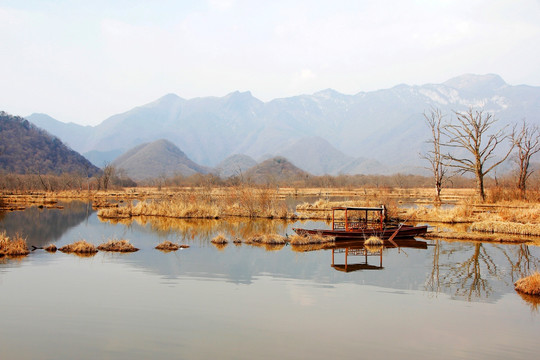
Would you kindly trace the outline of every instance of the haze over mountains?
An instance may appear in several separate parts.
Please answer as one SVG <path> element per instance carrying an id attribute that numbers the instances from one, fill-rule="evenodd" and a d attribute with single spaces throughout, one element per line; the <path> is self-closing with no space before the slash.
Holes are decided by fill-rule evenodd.
<path id="1" fill-rule="evenodd" d="M 153 102 L 111 117 L 96 126 L 85 126 L 62 123 L 42 114 L 29 115 L 27 119 L 57 136 L 74 149 L 88 156 L 95 164 L 100 165 L 139 145 L 165 139 L 175 145 L 192 161 L 205 166 L 215 166 L 233 154 L 242 154 L 260 161 L 277 155 L 285 157 L 298 167 L 315 175 L 346 173 L 385 174 L 397 172 L 419 173 L 426 164 L 418 155 L 427 149 L 426 141 L 430 136 L 422 114 L 432 107 L 437 107 L 450 117 L 453 110 L 460 111 L 471 107 L 480 108 L 495 115 L 500 126 L 525 119 L 532 124 L 540 124 L 540 88 L 525 85 L 513 86 L 506 84 L 498 75 L 464 75 L 439 84 L 428 84 L 420 86 L 399 85 L 389 89 L 345 95 L 330 89 L 313 94 L 277 99 L 264 103 L 247 92 L 235 92 L 223 97 L 208 97 L 185 100 L 171 93 Z"/>

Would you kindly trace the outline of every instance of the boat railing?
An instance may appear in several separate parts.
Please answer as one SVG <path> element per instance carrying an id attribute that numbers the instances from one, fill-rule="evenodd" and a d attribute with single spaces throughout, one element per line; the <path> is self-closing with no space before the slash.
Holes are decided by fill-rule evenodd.
<path id="1" fill-rule="evenodd" d="M 333 225 L 333 230 L 345 230 L 345 224 L 347 224 L 343 221 L 335 221 Z"/>
<path id="2" fill-rule="evenodd" d="M 360 230 L 373 229 L 377 229 L 381 228 L 381 224 L 376 222 L 356 221 L 347 221 L 349 222 L 341 221 L 334 221 L 333 226 L 333 230 Z"/>

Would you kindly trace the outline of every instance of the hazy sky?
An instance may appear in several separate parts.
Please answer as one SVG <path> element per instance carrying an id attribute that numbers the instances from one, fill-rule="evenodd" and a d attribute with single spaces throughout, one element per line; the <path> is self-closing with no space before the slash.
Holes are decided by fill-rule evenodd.
<path id="1" fill-rule="evenodd" d="M 90 1 L 0 0 L 0 109 L 22 117 L 35 112 L 45 113 L 61 121 L 94 125 L 113 115 L 154 100 L 168 93 L 174 93 L 184 98 L 204 96 L 222 96 L 235 90 L 248 91 L 263 101 L 331 88 L 346 94 L 392 87 L 401 83 L 412 85 L 443 82 L 452 77 L 466 73 L 497 73 L 511 85 L 524 84 L 540 86 L 540 0 L 449 0 L 307 1 L 286 0 L 259 1 L 229 0 L 189 1 L 147 0 Z"/>

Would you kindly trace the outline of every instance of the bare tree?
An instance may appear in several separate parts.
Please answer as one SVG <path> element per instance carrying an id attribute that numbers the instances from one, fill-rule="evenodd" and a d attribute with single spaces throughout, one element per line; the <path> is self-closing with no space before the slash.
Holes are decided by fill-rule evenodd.
<path id="1" fill-rule="evenodd" d="M 529 126 L 524 119 L 521 126 L 516 132 L 515 128 L 512 137 L 512 142 L 517 149 L 516 160 L 518 167 L 518 173 L 517 186 L 521 193 L 522 198 L 525 198 L 526 192 L 526 184 L 528 179 L 533 172 L 529 169 L 530 164 L 530 160 L 532 156 L 540 151 L 540 130 L 538 126 Z"/>
<path id="2" fill-rule="evenodd" d="M 449 139 L 443 146 L 453 148 L 462 149 L 469 153 L 470 157 L 450 154 L 444 154 L 443 158 L 448 161 L 448 166 L 455 168 L 460 174 L 471 173 L 475 175 L 477 195 L 485 202 L 484 180 L 484 176 L 504 161 L 506 160 L 513 148 L 513 143 L 504 157 L 489 166 L 487 162 L 495 157 L 495 150 L 499 144 L 512 137 L 505 133 L 505 127 L 491 134 L 487 134 L 496 120 L 490 113 L 484 114 L 482 110 L 473 110 L 471 107 L 467 112 L 455 112 L 457 119 L 457 124 L 446 124 L 443 131 Z"/>
<path id="3" fill-rule="evenodd" d="M 102 184 L 104 192 L 105 191 L 107 191 L 109 185 L 116 171 L 115 167 L 111 164 L 107 162 L 106 161 L 103 168 L 103 172 L 100 178 L 100 183 Z"/>
<path id="4" fill-rule="evenodd" d="M 431 150 L 421 156 L 429 161 L 434 178 L 436 193 L 435 202 L 440 203 L 441 201 L 440 194 L 446 178 L 447 167 L 443 164 L 443 155 L 441 151 L 441 133 L 443 117 L 440 109 L 432 108 L 429 114 L 423 114 L 427 124 L 430 128 L 432 136 L 428 142 L 431 146 Z"/>

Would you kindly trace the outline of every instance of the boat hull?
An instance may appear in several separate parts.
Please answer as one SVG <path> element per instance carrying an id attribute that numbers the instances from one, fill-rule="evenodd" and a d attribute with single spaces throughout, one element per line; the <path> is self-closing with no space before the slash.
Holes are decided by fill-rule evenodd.
<path id="1" fill-rule="evenodd" d="M 395 234 L 394 238 L 405 238 L 419 236 L 426 234 L 427 230 L 427 226 L 412 226 L 404 225 L 400 228 L 396 227 L 391 227 L 383 229 L 356 229 L 347 231 L 343 230 L 313 229 L 292 228 L 299 235 L 314 235 L 331 236 L 338 240 L 355 239 L 364 240 L 372 236 L 376 236 L 382 239 L 388 239 Z"/>

